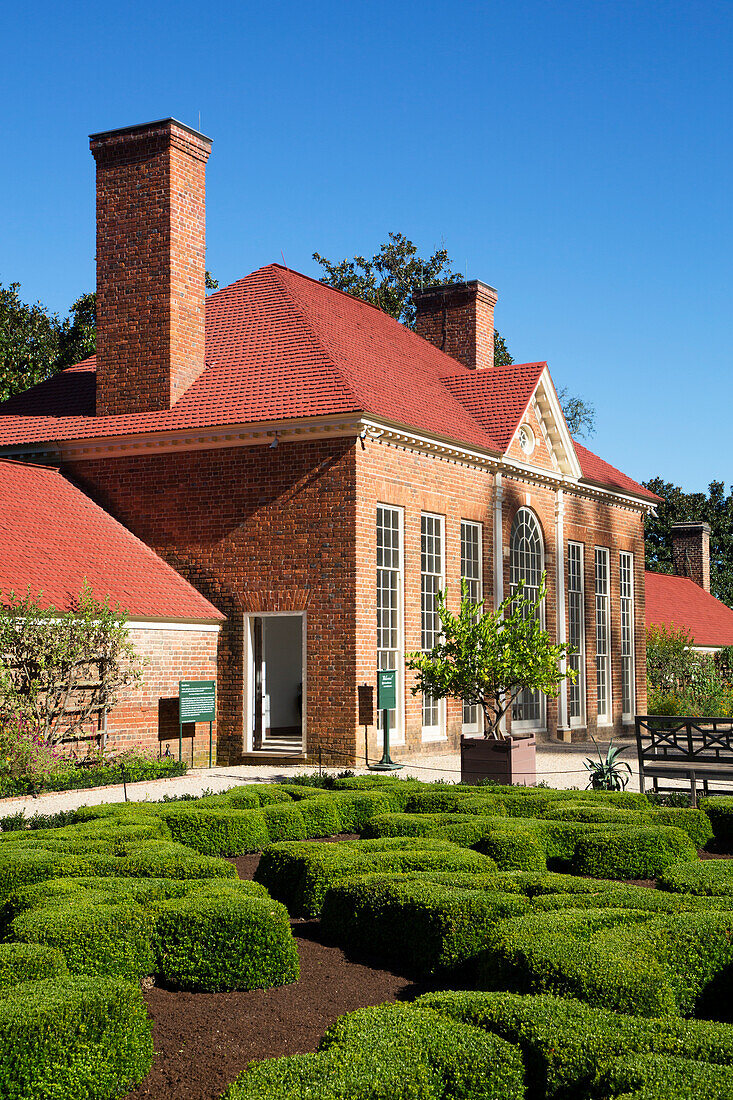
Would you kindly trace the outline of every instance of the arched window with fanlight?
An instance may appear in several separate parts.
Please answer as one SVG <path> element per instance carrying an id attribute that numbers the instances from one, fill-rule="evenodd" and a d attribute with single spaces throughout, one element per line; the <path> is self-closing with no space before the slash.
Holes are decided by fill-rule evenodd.
<path id="1" fill-rule="evenodd" d="M 512 524 L 510 538 L 510 590 L 515 593 L 520 581 L 524 581 L 524 594 L 529 601 L 536 600 L 540 587 L 544 563 L 544 547 L 541 529 L 535 514 L 528 508 L 522 506 L 516 514 Z M 543 729 L 545 724 L 545 696 L 540 692 L 523 689 L 519 694 L 512 707 L 512 726 L 519 731 Z M 544 600 L 540 609 L 541 623 L 544 628 Z"/>

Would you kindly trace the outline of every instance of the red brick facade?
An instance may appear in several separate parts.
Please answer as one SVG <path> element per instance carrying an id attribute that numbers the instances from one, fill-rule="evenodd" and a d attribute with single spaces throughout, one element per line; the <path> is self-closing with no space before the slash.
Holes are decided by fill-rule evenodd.
<path id="1" fill-rule="evenodd" d="M 398 506 L 404 515 L 404 652 L 421 647 L 420 526 L 423 511 L 444 516 L 444 580 L 453 601 L 460 591 L 461 519 L 482 524 L 483 595 L 493 607 L 495 590 L 494 535 L 497 483 L 493 469 L 368 438 L 362 444 L 357 439 L 280 443 L 279 447 L 242 447 L 76 463 L 67 471 L 98 501 L 155 550 L 228 616 L 218 646 L 219 762 L 237 762 L 252 745 L 246 724 L 247 664 L 245 615 L 257 612 L 306 612 L 305 746 L 310 758 L 345 763 L 378 752 L 377 728 L 359 725 L 357 686 L 376 682 L 376 505 Z M 567 585 L 567 540 L 579 541 L 585 546 L 586 722 L 573 731 L 573 738 L 596 734 L 594 547 L 609 549 L 613 733 L 622 730 L 619 643 L 619 551 L 633 553 L 637 711 L 645 706 L 643 547 L 641 511 L 587 493 L 564 491 L 562 498 L 539 478 L 511 478 L 504 472 L 501 482 L 502 576 L 504 593 L 509 592 L 509 545 L 512 520 L 519 507 L 531 507 L 542 528 L 547 576 L 546 627 L 557 638 L 557 508 L 564 509 L 563 569 Z M 420 698 L 411 696 L 409 677 L 404 684 L 404 724 L 397 737 L 396 753 L 426 749 L 432 752 L 455 750 L 461 733 L 462 705 L 448 702 L 443 739 L 423 744 Z M 549 737 L 558 733 L 558 703 L 547 701 L 546 727 Z M 156 687 L 152 687 L 141 724 L 148 729 L 154 717 Z M 127 718 L 136 726 L 131 703 Z"/>
<path id="2" fill-rule="evenodd" d="M 204 370 L 205 361 L 205 170 L 211 142 L 171 119 L 127 130 L 92 135 L 91 146 L 97 165 L 97 415 L 168 410 Z"/>
<path id="3" fill-rule="evenodd" d="M 145 661 L 142 682 L 123 693 L 118 704 L 108 716 L 107 733 L 110 746 L 116 751 L 139 749 L 152 754 L 165 755 L 167 748 L 176 758 L 178 754 L 178 705 L 179 679 L 216 680 L 218 631 L 153 624 L 144 627 L 131 626 L 130 638 L 138 654 Z M 208 724 L 184 725 L 183 756 L 187 763 L 208 764 L 209 733 Z M 216 755 L 217 730 L 215 722 L 213 730 L 214 759 Z"/>

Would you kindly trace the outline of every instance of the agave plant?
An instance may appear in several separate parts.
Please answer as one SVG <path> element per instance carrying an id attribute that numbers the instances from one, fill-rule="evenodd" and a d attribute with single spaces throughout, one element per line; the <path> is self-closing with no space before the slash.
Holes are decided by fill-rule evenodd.
<path id="1" fill-rule="evenodd" d="M 611 739 L 604 759 L 597 743 L 593 737 L 593 741 L 598 751 L 599 758 L 597 762 L 591 758 L 585 759 L 584 764 L 589 773 L 588 789 L 614 791 L 621 791 L 627 786 L 632 770 L 627 761 L 619 761 L 620 754 L 625 751 L 625 747 L 615 748 Z M 628 774 L 623 773 L 624 768 Z"/>

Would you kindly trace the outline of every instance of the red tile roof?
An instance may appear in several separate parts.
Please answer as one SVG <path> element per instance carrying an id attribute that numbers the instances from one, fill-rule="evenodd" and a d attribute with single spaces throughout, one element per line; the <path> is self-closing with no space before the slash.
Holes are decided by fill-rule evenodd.
<path id="1" fill-rule="evenodd" d="M 93 357 L 0 406 L 0 446 L 192 429 L 351 413 L 371 415 L 399 425 L 501 455 L 508 445 L 546 364 L 517 364 L 479 373 L 469 370 L 373 306 L 279 265 L 270 265 L 209 296 L 206 301 L 206 369 L 172 409 L 161 412 L 95 417 Z M 656 499 L 626 476 L 586 451 L 590 479 L 650 499 Z"/>
<path id="2" fill-rule="evenodd" d="M 443 384 L 486 430 L 496 442 L 502 452 L 507 449 L 534 393 L 539 379 L 547 365 L 543 362 L 497 366 L 490 370 L 469 370 L 442 378 Z"/>
<path id="3" fill-rule="evenodd" d="M 674 627 L 687 629 L 697 645 L 715 647 L 733 645 L 733 610 L 706 591 L 689 578 L 646 571 L 646 625 Z"/>
<path id="4" fill-rule="evenodd" d="M 651 502 L 658 502 L 661 498 L 630 478 L 579 443 L 573 440 L 577 456 L 581 466 L 584 480 L 642 498 Z"/>
<path id="5" fill-rule="evenodd" d="M 53 468 L 0 459 L 0 593 L 5 596 L 12 590 L 23 595 L 29 586 L 34 597 L 42 592 L 41 604 L 67 610 L 71 599 L 79 597 L 85 578 L 98 600 L 109 596 L 112 606 L 118 604 L 133 619 L 220 621 L 225 617 L 161 558 Z"/>

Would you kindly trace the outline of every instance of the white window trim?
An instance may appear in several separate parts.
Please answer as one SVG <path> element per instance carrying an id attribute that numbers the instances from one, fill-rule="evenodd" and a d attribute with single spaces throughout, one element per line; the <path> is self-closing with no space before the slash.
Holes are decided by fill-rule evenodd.
<path id="1" fill-rule="evenodd" d="M 438 718 L 438 726 L 421 726 L 421 738 L 424 743 L 439 742 L 447 739 L 446 722 L 446 700 L 437 700 Z M 422 554 L 422 523 L 423 517 L 436 519 L 439 525 L 441 540 L 441 569 L 438 586 L 442 591 L 445 587 L 445 564 L 446 554 L 445 531 L 445 516 L 429 512 L 421 512 L 420 520 L 421 556 Z M 421 564 L 421 607 L 422 605 L 422 583 L 423 573 Z M 421 622 L 421 634 L 422 632 L 422 620 Z"/>
<path id="2" fill-rule="evenodd" d="M 478 595 L 477 602 L 482 602 L 483 596 L 483 524 L 477 521 L 473 521 L 461 518 L 461 535 L 465 526 L 475 528 L 478 535 L 477 543 L 478 559 Z M 476 721 L 472 723 L 462 722 L 462 734 L 467 735 L 478 735 L 482 733 L 482 712 L 480 707 L 476 705 Z M 463 581 L 463 568 L 461 568 L 461 575 Z"/>
<path id="3" fill-rule="evenodd" d="M 251 612 L 244 615 L 245 628 L 244 633 L 244 710 L 246 752 L 250 753 L 254 751 L 253 739 L 255 703 L 255 686 L 253 673 L 254 653 L 252 631 L 252 623 L 256 618 L 289 617 L 298 617 L 302 619 L 301 637 L 302 711 L 301 724 L 302 754 L 307 753 L 307 611 L 282 611 L 280 612 Z"/>
<path id="4" fill-rule="evenodd" d="M 568 539 L 567 564 L 568 590 L 567 588 L 568 622 L 570 614 L 570 600 L 569 573 L 570 547 L 579 547 L 580 569 L 580 643 L 578 657 L 579 672 L 577 684 L 580 704 L 580 714 L 575 717 L 568 717 L 568 721 L 571 728 L 584 728 L 586 724 L 586 708 L 587 704 L 586 691 L 586 673 L 585 602 L 585 544 Z M 568 716 L 569 714 L 569 698 L 568 700 Z"/>
<path id="5" fill-rule="evenodd" d="M 398 538 L 399 558 L 397 604 L 396 688 L 397 692 L 395 715 L 395 728 L 390 728 L 390 744 L 402 745 L 405 743 L 405 670 L 404 613 L 404 508 L 378 500 L 377 507 L 396 512 L 398 516 Z M 383 745 L 383 732 L 381 722 L 381 712 L 377 712 L 376 728 L 378 745 Z M 375 536 L 376 534 L 376 518 L 377 514 L 375 509 Z"/>
<path id="6" fill-rule="evenodd" d="M 630 683 L 630 693 L 631 711 L 622 713 L 622 722 L 631 722 L 634 718 L 636 706 L 636 676 L 635 653 L 635 600 L 634 596 L 635 580 L 635 563 L 633 553 L 621 551 L 619 555 L 619 582 L 621 578 L 621 563 L 623 558 L 627 558 L 629 563 L 630 591 L 629 601 L 630 621 L 630 651 L 628 655 L 623 655 L 623 630 L 621 629 L 620 643 L 621 647 L 622 705 L 623 707 L 623 682 L 625 661 L 629 659 L 631 672 Z M 622 605 L 621 587 L 619 590 L 619 604 L 620 610 Z"/>
<path id="7" fill-rule="evenodd" d="M 511 729 L 519 732 L 542 732 L 546 730 L 547 718 L 546 697 L 543 692 L 539 692 L 540 700 L 540 718 L 534 719 L 516 720 L 512 714 Z M 512 529 L 517 516 L 522 512 L 530 512 L 537 526 L 540 542 L 540 575 L 545 569 L 546 554 L 544 534 L 538 517 L 531 507 L 523 505 L 517 512 L 512 523 Z M 546 600 L 543 600 L 540 606 L 540 625 L 542 630 L 546 630 L 546 617 L 545 610 Z M 510 531 L 509 545 L 510 575 L 510 591 L 511 589 L 511 560 L 512 550 L 511 529 Z"/>
<path id="8" fill-rule="evenodd" d="M 607 710 L 602 713 L 597 712 L 597 726 L 602 727 L 613 726 L 612 663 L 611 600 L 610 550 L 606 547 L 596 546 L 594 550 L 594 617 L 596 660 L 596 678 L 597 676 L 597 636 L 596 601 L 598 593 L 595 563 L 595 557 L 598 552 L 604 553 L 606 560 L 606 576 L 607 580 L 605 626 L 606 624 L 607 648 L 605 672 L 606 678 L 606 688 Z"/>

